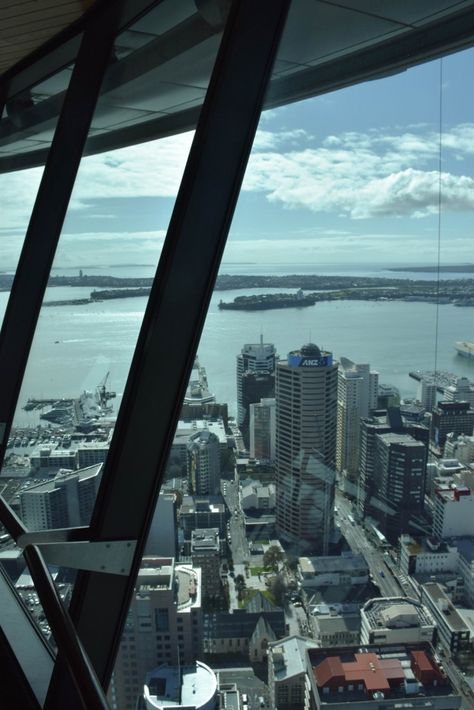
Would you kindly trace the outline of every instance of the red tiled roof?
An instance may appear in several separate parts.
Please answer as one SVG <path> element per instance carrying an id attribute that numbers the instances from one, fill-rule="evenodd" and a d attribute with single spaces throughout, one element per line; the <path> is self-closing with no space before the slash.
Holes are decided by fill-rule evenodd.
<path id="1" fill-rule="evenodd" d="M 412 651 L 411 654 L 413 660 L 417 665 L 420 671 L 436 671 L 435 667 L 431 661 L 428 657 L 425 651 Z"/>
<path id="2" fill-rule="evenodd" d="M 397 680 L 401 682 L 404 677 L 404 673 L 400 661 L 396 659 L 379 659 L 375 653 L 355 653 L 353 661 L 342 662 L 338 656 L 332 656 L 327 658 L 313 670 L 319 687 L 327 685 L 334 685 L 338 683 L 363 684 L 368 692 L 391 690 L 389 680 Z"/>
<path id="3" fill-rule="evenodd" d="M 338 656 L 326 657 L 313 671 L 318 685 L 319 686 L 324 686 L 331 681 L 335 682 L 335 680 L 343 681 L 345 677 L 343 666 Z"/>

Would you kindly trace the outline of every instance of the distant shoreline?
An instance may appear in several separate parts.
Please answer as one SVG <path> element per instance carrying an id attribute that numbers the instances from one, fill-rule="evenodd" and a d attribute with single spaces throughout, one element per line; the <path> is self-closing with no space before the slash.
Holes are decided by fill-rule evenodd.
<path id="1" fill-rule="evenodd" d="M 431 266 L 409 267 L 397 267 L 387 268 L 388 271 L 394 272 L 417 273 L 438 273 L 438 269 L 440 273 L 474 273 L 474 264 L 466 264 L 464 265 L 455 265 Z"/>

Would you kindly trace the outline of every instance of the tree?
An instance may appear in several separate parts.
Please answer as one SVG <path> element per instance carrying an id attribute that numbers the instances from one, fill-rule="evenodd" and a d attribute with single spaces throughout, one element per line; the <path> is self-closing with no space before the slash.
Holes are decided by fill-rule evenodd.
<path id="1" fill-rule="evenodd" d="M 270 591 L 275 600 L 278 605 L 283 606 L 285 601 L 285 595 L 287 590 L 287 586 L 283 577 L 283 575 L 279 574 L 272 577 L 270 581 Z"/>
<path id="2" fill-rule="evenodd" d="M 264 554 L 263 558 L 263 562 L 265 567 L 270 567 L 272 570 L 277 571 L 280 563 L 284 560 L 284 554 L 280 548 L 280 547 L 272 544 Z"/>

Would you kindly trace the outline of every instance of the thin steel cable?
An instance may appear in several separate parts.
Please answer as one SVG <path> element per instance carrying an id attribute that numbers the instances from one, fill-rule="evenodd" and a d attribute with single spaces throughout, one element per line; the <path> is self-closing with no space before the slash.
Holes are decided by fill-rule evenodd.
<path id="1" fill-rule="evenodd" d="M 438 204 L 437 247 L 437 284 L 435 330 L 434 374 L 436 383 L 438 378 L 438 354 L 439 332 L 439 308 L 440 286 L 441 237 L 442 217 L 442 159 L 443 115 L 443 60 L 441 57 L 439 65 L 439 131 L 438 154 Z"/>

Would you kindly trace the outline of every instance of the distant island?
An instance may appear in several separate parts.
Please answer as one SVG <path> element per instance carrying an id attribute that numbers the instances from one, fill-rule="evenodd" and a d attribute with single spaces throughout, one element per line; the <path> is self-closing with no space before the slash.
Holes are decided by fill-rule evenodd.
<path id="1" fill-rule="evenodd" d="M 224 310 L 264 310 L 286 308 L 298 308 L 312 306 L 316 303 L 316 298 L 313 294 L 305 296 L 301 289 L 294 294 L 277 293 L 236 297 L 233 301 L 229 302 L 219 301 L 219 309 Z"/>
<path id="2" fill-rule="evenodd" d="M 462 307 L 474 307 L 474 278 L 431 280 L 422 280 L 392 277 L 374 277 L 304 274 L 276 275 L 229 275 L 223 274 L 218 276 L 215 287 L 216 291 L 236 290 L 244 291 L 244 295 L 226 303 L 222 301 L 221 310 L 240 310 L 244 305 L 246 310 L 262 310 L 266 308 L 281 308 L 311 305 L 318 302 L 335 300 L 404 301 L 450 304 Z M 90 276 L 81 273 L 76 276 L 51 276 L 48 282 L 48 287 L 65 286 L 83 286 L 91 289 L 88 295 L 77 298 L 45 301 L 44 306 L 86 305 L 106 300 L 148 296 L 153 282 L 153 278 L 124 278 L 100 275 Z M 298 304 L 294 303 L 294 295 L 286 293 L 265 293 L 265 290 L 280 288 L 302 290 L 305 301 Z M 13 279 L 12 274 L 0 274 L 0 290 L 10 290 Z M 474 274 L 474 265 L 442 267 L 446 270 L 468 270 Z M 245 290 L 262 289 L 264 293 L 245 296 Z M 412 267 L 419 271 L 435 269 L 433 267 Z"/>

